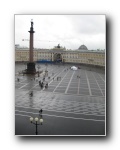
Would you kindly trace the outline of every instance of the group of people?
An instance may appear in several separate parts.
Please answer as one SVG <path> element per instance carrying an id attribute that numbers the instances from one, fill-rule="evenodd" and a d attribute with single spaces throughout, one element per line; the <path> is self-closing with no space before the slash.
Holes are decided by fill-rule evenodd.
<path id="1" fill-rule="evenodd" d="M 62 79 L 61 78 L 61 77 L 57 77 L 57 81 Z"/>
<path id="2" fill-rule="evenodd" d="M 77 75 L 77 78 L 80 78 L 80 75 Z"/>
<path id="3" fill-rule="evenodd" d="M 48 83 L 45 84 L 45 86 L 43 80 L 42 83 L 40 79 L 39 84 L 39 85 L 42 89 L 43 87 L 48 88 Z"/>

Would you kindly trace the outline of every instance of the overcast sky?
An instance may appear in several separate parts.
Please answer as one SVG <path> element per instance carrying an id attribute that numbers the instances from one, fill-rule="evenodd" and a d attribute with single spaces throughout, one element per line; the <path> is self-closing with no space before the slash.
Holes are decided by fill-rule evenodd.
<path id="1" fill-rule="evenodd" d="M 105 19 L 105 15 L 15 15 L 15 44 L 19 44 L 21 46 L 25 46 L 29 47 L 29 41 L 23 41 L 21 40 L 23 39 L 27 39 L 29 40 L 29 36 L 30 36 L 28 31 L 30 30 L 31 22 L 30 24 L 31 19 L 33 19 L 35 32 L 34 35 L 34 47 L 37 48 L 52 48 L 57 45 L 59 44 L 67 49 L 78 49 L 80 45 L 84 44 L 85 45 L 86 45 L 89 50 L 94 49 L 105 49 L 105 44 L 106 46 L 105 39 L 106 33 L 105 29 L 106 25 Z"/>

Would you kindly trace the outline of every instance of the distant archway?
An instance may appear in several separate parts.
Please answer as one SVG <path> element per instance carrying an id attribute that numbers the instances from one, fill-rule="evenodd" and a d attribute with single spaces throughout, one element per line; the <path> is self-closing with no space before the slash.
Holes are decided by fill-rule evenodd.
<path id="1" fill-rule="evenodd" d="M 54 61 L 57 62 L 62 62 L 62 57 L 60 53 L 55 53 L 54 56 Z"/>

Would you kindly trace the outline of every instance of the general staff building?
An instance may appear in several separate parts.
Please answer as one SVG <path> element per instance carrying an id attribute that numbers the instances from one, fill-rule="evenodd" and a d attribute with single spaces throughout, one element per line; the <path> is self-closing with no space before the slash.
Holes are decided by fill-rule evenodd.
<path id="1" fill-rule="evenodd" d="M 35 48 L 33 52 L 34 60 L 36 62 L 45 62 L 52 63 L 56 62 L 69 63 L 74 63 L 90 65 L 105 67 L 105 51 L 103 50 L 88 50 L 88 49 L 85 45 L 81 45 L 77 50 L 66 50 L 66 49 L 62 47 L 58 44 L 58 46 L 56 46 L 52 49 L 39 49 Z M 29 50 L 28 48 L 24 48 L 16 47 L 15 50 L 15 62 L 28 62 L 29 60 Z"/>

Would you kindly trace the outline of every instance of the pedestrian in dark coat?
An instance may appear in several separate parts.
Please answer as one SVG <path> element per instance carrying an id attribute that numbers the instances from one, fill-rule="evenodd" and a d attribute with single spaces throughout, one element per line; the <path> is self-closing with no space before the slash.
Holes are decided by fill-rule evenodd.
<path id="1" fill-rule="evenodd" d="M 33 91 L 31 91 L 30 95 L 32 98 L 33 94 Z"/>
<path id="2" fill-rule="evenodd" d="M 44 85 L 44 84 L 42 81 L 41 86 L 42 89 Z"/>
<path id="3" fill-rule="evenodd" d="M 41 79 L 39 82 L 39 85 L 41 85 Z"/>
<path id="4" fill-rule="evenodd" d="M 40 115 L 43 111 L 41 108 L 39 111 Z"/>
<path id="5" fill-rule="evenodd" d="M 42 114 L 43 110 L 41 108 L 39 111 L 40 118 L 42 118 Z"/>
<path id="6" fill-rule="evenodd" d="M 48 83 L 46 83 L 45 88 L 48 88 Z"/>

